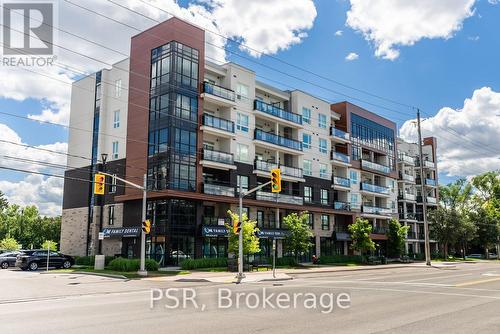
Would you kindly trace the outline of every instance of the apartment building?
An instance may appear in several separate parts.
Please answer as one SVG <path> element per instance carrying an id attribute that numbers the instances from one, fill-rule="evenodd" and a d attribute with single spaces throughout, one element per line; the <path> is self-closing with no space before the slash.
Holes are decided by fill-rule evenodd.
<path id="1" fill-rule="evenodd" d="M 254 71 L 234 63 L 219 65 L 205 60 L 204 30 L 176 18 L 172 18 L 131 38 L 131 57 L 74 83 L 72 93 L 68 166 L 64 189 L 61 246 L 63 252 L 74 255 L 103 253 L 107 255 L 120 254 L 134 258 L 139 255 L 142 192 L 120 182 L 107 184 L 106 196 L 97 197 L 92 194 L 92 174 L 100 169 L 141 185 L 145 174 L 148 188 L 147 216 L 152 222 L 152 231 L 147 237 L 147 255 L 164 265 L 175 264 L 187 257 L 227 257 L 227 210 L 237 211 L 239 188 L 246 190 L 269 181 L 271 168 L 280 167 L 282 175 L 282 193 L 274 194 L 268 186 L 243 199 L 244 212 L 258 224 L 262 256 L 271 256 L 273 238 L 277 239 L 277 256 L 289 255 L 284 238 L 286 231 L 281 219 L 291 212 L 308 211 L 314 246 L 308 254 L 302 254 L 305 262 L 315 255 L 351 254 L 348 226 L 358 216 L 367 218 L 374 227 L 372 237 L 379 245 L 379 252 L 385 253 L 387 222 L 398 214 L 398 161 L 396 143 L 396 124 L 348 102 L 332 104 L 299 90 L 284 91 L 257 80 Z"/>

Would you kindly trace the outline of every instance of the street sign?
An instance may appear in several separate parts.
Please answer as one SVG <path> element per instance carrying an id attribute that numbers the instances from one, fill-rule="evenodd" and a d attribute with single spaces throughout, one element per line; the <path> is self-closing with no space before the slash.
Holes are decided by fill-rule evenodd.
<path id="1" fill-rule="evenodd" d="M 104 232 L 99 232 L 98 239 L 100 240 L 104 240 Z"/>

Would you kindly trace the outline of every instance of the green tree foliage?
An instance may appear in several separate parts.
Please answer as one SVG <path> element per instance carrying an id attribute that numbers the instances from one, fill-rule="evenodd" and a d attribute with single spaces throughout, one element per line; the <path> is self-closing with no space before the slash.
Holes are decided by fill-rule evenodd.
<path id="1" fill-rule="evenodd" d="M 296 258 L 301 254 L 308 251 L 313 245 L 310 240 L 314 236 L 308 224 L 308 216 L 307 212 L 303 212 L 299 214 L 295 213 L 292 213 L 284 217 L 283 221 L 285 225 L 288 230 L 288 233 L 285 240 L 288 248 L 292 251 Z"/>
<path id="2" fill-rule="evenodd" d="M 243 250 L 244 255 L 254 254 L 260 252 L 259 237 L 258 239 L 257 233 L 259 230 L 256 222 L 249 219 L 245 213 L 242 216 Z M 229 243 L 228 248 L 229 252 L 233 253 L 237 255 L 239 250 L 239 239 L 238 234 L 233 233 L 233 227 L 227 224 L 226 225 L 228 230 L 229 238 Z M 239 221 L 239 215 L 229 210 L 228 213 L 233 223 Z"/>
<path id="3" fill-rule="evenodd" d="M 372 227 L 367 219 L 357 218 L 355 223 L 349 225 L 348 228 L 351 235 L 352 245 L 351 244 L 352 249 L 358 251 L 362 254 L 365 254 L 369 252 L 373 252 L 376 248 L 376 245 L 370 237 L 372 231 Z"/>
<path id="4" fill-rule="evenodd" d="M 41 248 L 44 249 L 48 249 L 52 251 L 57 251 L 57 243 L 53 241 L 49 240 L 45 240 L 42 244 Z"/>
<path id="5" fill-rule="evenodd" d="M 0 241 L 0 249 L 8 250 L 11 251 L 20 249 L 20 245 L 15 239 L 10 237 L 6 237 Z"/>
<path id="6" fill-rule="evenodd" d="M 398 257 L 404 254 L 405 247 L 405 240 L 408 232 L 409 226 L 402 226 L 397 219 L 391 219 L 388 225 L 387 235 L 388 239 L 387 241 L 388 247 L 388 255 L 392 257 Z"/>

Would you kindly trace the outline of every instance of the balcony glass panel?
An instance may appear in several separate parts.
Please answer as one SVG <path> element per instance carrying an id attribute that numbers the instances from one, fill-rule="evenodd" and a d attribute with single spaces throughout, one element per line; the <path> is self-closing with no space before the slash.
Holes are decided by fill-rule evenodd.
<path id="1" fill-rule="evenodd" d="M 330 127 L 330 135 L 336 137 L 347 140 L 351 139 L 350 138 L 349 133 L 343 131 L 339 129 L 332 127 Z"/>
<path id="2" fill-rule="evenodd" d="M 409 164 L 414 165 L 415 165 L 415 158 L 402 154 L 404 155 L 400 155 L 399 158 L 400 161 L 403 161 Z"/>
<path id="3" fill-rule="evenodd" d="M 377 234 L 386 234 L 387 232 L 387 227 L 377 226 L 375 226 L 374 228 L 373 226 L 372 233 Z"/>
<path id="4" fill-rule="evenodd" d="M 293 149 L 300 151 L 302 151 L 302 143 L 298 141 L 280 136 L 276 135 L 272 133 L 265 132 L 259 129 L 255 129 L 254 138 L 254 139 L 264 141 L 273 144 Z"/>
<path id="5" fill-rule="evenodd" d="M 235 193 L 234 187 L 231 187 L 227 186 L 208 183 L 204 183 L 204 192 L 205 194 L 216 195 L 227 196 L 234 197 Z"/>
<path id="6" fill-rule="evenodd" d="M 257 191 L 256 194 L 256 199 L 258 200 L 271 201 L 282 203 L 290 204 L 303 205 L 303 198 L 299 196 L 296 196 L 281 194 L 274 193 L 261 191 Z"/>
<path id="7" fill-rule="evenodd" d="M 436 181 L 433 179 L 426 179 L 425 181 L 426 185 L 435 186 L 436 186 Z"/>
<path id="8" fill-rule="evenodd" d="M 427 199 L 427 203 L 433 204 L 437 204 L 437 199 L 434 197 L 429 197 L 428 195 Z"/>
<path id="9" fill-rule="evenodd" d="M 350 204 L 346 202 L 339 201 L 335 201 L 334 204 L 334 208 L 335 210 L 339 210 L 350 211 Z"/>
<path id="10" fill-rule="evenodd" d="M 403 192 L 404 193 L 399 193 L 399 199 L 403 199 L 411 201 L 416 201 L 416 195 L 411 193 Z"/>
<path id="11" fill-rule="evenodd" d="M 231 90 L 223 87 L 212 84 L 208 82 L 204 82 L 203 85 L 203 92 L 209 94 L 226 99 L 230 101 L 235 101 L 235 95 L 234 91 Z"/>
<path id="12" fill-rule="evenodd" d="M 232 165 L 234 161 L 233 158 L 233 154 L 214 150 L 207 149 L 203 149 L 203 159 L 206 160 L 221 163 L 227 164 L 231 164 Z"/>
<path id="13" fill-rule="evenodd" d="M 331 159 L 334 160 L 340 161 L 346 163 L 350 163 L 350 158 L 348 155 L 338 152 L 332 150 L 331 153 Z"/>
<path id="14" fill-rule="evenodd" d="M 334 176 L 333 179 L 334 186 L 335 185 L 346 187 L 350 187 L 350 180 L 351 179 L 342 177 L 336 176 Z"/>
<path id="15" fill-rule="evenodd" d="M 362 209 L 363 212 L 366 213 L 376 214 L 383 215 L 391 215 L 393 211 L 391 208 L 378 207 L 370 205 L 371 204 L 363 204 Z"/>
<path id="16" fill-rule="evenodd" d="M 293 113 L 272 105 L 259 100 L 254 100 L 254 109 L 279 118 L 292 122 L 302 125 L 302 116 L 298 114 Z"/>
<path id="17" fill-rule="evenodd" d="M 203 117 L 203 125 L 214 128 L 218 129 L 232 133 L 234 133 L 234 122 L 221 118 L 216 117 L 208 114 L 204 114 Z"/>
<path id="18" fill-rule="evenodd" d="M 203 217 L 203 224 L 206 225 L 220 225 L 229 224 L 231 223 L 231 219 L 226 217 Z"/>
<path id="19" fill-rule="evenodd" d="M 404 173 L 400 173 L 400 177 L 403 181 L 404 180 L 411 182 L 415 182 L 415 177 L 412 175 Z"/>
<path id="20" fill-rule="evenodd" d="M 390 174 L 391 171 L 389 167 L 387 166 L 376 163 L 366 160 L 362 160 L 361 163 L 363 169 L 368 169 L 383 173 L 388 174 Z"/>
<path id="21" fill-rule="evenodd" d="M 389 188 L 372 184 L 364 182 L 362 182 L 361 185 L 361 190 L 363 190 L 376 193 L 385 194 L 389 194 Z"/>

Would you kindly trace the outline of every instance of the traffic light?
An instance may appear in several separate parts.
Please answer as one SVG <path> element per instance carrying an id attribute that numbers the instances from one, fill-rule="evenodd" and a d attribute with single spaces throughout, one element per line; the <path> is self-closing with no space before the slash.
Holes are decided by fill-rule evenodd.
<path id="1" fill-rule="evenodd" d="M 151 227 L 151 223 L 149 219 L 148 219 L 142 222 L 142 229 L 145 234 L 149 234 L 150 232 Z"/>
<path id="2" fill-rule="evenodd" d="M 104 195 L 105 191 L 105 176 L 104 174 L 96 173 L 94 177 L 94 194 L 99 195 Z"/>
<path id="3" fill-rule="evenodd" d="M 272 191 L 273 193 L 277 193 L 281 191 L 281 180 L 280 169 L 278 168 L 271 170 L 271 179 Z"/>
<path id="4" fill-rule="evenodd" d="M 239 220 L 235 220 L 234 222 L 233 220 L 233 231 L 235 234 L 239 234 L 241 230 L 241 222 Z"/>

